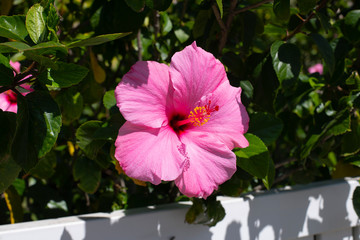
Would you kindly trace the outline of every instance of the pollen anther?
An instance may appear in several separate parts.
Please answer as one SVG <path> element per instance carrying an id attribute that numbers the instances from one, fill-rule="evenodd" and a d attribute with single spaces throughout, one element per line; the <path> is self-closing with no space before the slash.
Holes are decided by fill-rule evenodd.
<path id="1" fill-rule="evenodd" d="M 195 107 L 193 111 L 190 111 L 188 118 L 190 122 L 191 123 L 195 126 L 201 126 L 208 122 L 210 118 L 211 113 L 219 110 L 219 106 L 215 106 L 212 110 L 210 107 L 211 103 L 211 101 L 208 101 L 208 104 L 204 106 L 196 107 Z"/>

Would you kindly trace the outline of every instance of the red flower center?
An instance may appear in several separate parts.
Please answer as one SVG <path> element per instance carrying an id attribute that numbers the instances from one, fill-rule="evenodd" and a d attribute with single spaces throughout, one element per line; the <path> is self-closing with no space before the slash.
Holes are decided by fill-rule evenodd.
<path id="1" fill-rule="evenodd" d="M 17 94 L 14 92 L 10 90 L 9 90 L 5 92 L 8 102 L 10 102 L 12 104 L 16 104 L 17 102 Z"/>
<path id="2" fill-rule="evenodd" d="M 209 99 L 208 103 L 204 106 L 200 106 L 196 107 L 191 111 L 187 117 L 178 115 L 175 115 L 170 122 L 170 126 L 173 128 L 176 133 L 180 133 L 180 132 L 185 130 L 187 127 L 191 125 L 196 126 L 201 126 L 208 122 L 210 118 L 212 113 L 219 110 L 219 106 L 216 105 L 215 107 L 211 108 L 211 102 Z"/>

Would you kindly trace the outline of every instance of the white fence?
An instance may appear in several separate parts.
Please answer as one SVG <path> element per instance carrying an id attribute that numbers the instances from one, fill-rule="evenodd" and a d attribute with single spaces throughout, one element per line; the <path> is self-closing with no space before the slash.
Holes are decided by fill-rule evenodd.
<path id="1" fill-rule="evenodd" d="M 9 225 L 0 225 L 0 240 L 21 240 L 25 239 L 38 240 L 109 240 L 117 239 L 132 240 L 209 240 L 284 240 L 289 239 L 310 240 L 360 240 L 360 223 L 352 206 L 352 193 L 359 184 L 357 179 L 349 179 L 316 183 L 305 186 L 297 186 L 292 189 L 276 190 L 261 194 L 249 195 L 239 198 L 220 198 L 226 211 L 226 217 L 214 227 L 209 228 L 201 225 L 191 225 L 184 223 L 185 214 L 190 204 L 172 204 L 155 207 L 105 213 L 93 214 Z"/>

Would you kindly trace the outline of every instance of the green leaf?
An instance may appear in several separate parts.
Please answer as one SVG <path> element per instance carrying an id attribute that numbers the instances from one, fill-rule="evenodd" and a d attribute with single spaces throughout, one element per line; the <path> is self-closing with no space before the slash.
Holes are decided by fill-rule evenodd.
<path id="1" fill-rule="evenodd" d="M 27 42 L 26 39 L 29 35 L 26 28 L 25 23 L 25 16 L 20 15 L 16 15 L 14 16 L 0 16 L 0 36 L 3 37 L 19 41 L 26 42 Z"/>
<path id="2" fill-rule="evenodd" d="M 47 13 L 46 23 L 49 30 L 56 31 L 56 26 L 58 25 L 60 18 L 58 14 L 57 15 L 57 11 L 53 4 L 49 4 L 49 8 L 47 9 L 48 15 Z"/>
<path id="3" fill-rule="evenodd" d="M 271 187 L 274 181 L 275 177 L 275 166 L 272 160 L 269 161 L 269 166 L 267 175 L 266 177 L 262 179 L 264 186 L 269 190 Z"/>
<path id="4" fill-rule="evenodd" d="M 260 138 L 266 145 L 270 145 L 272 143 L 279 137 L 281 132 L 283 128 L 283 124 L 281 120 L 272 115 L 268 113 L 260 112 L 258 112 L 251 115 L 250 116 L 249 128 L 248 132 L 254 134 Z"/>
<path id="5" fill-rule="evenodd" d="M 207 200 L 195 198 L 192 199 L 193 203 L 193 204 L 190 208 L 186 214 L 185 219 L 185 221 L 191 224 L 201 224 L 209 226 L 209 227 L 214 226 L 219 222 L 225 217 L 225 211 L 220 201 L 217 201 L 215 196 L 211 196 L 206 199 Z"/>
<path id="6" fill-rule="evenodd" d="M 136 12 L 140 12 L 143 11 L 143 10 L 145 6 L 145 0 L 125 0 L 126 4 L 133 10 Z"/>
<path id="7" fill-rule="evenodd" d="M 352 200 L 353 206 L 355 211 L 359 218 L 360 216 L 360 187 L 358 186 L 357 186 L 353 193 Z"/>
<path id="8" fill-rule="evenodd" d="M 24 192 L 26 188 L 26 185 L 25 180 L 20 178 L 16 178 L 14 182 L 12 184 L 17 192 L 20 196 L 23 196 Z"/>
<path id="9" fill-rule="evenodd" d="M 61 114 L 57 104 L 47 92 L 39 91 L 35 91 L 28 94 L 24 97 L 18 96 L 18 107 L 16 131 L 12 145 L 12 155 L 15 161 L 26 171 L 28 171 L 36 165 L 38 161 L 38 159 L 46 155 L 52 148 L 56 142 L 61 126 Z"/>
<path id="10" fill-rule="evenodd" d="M 86 68 L 76 64 L 71 63 L 57 62 L 56 65 L 57 65 L 57 69 L 51 69 L 46 72 L 42 75 L 41 76 L 39 80 L 48 86 L 52 88 L 65 88 L 77 84 L 83 80 L 86 76 L 87 75 L 89 70 Z"/>
<path id="11" fill-rule="evenodd" d="M 325 61 L 326 64 L 331 74 L 334 72 L 335 66 L 335 59 L 333 51 L 330 45 L 326 39 L 320 35 L 316 33 L 311 33 L 310 36 L 316 44 L 317 45 L 320 52 Z"/>
<path id="12" fill-rule="evenodd" d="M 349 112 L 346 108 L 338 113 L 336 115 L 334 118 L 323 126 L 323 130 L 320 133 L 309 135 L 307 141 L 303 147 L 300 155 L 301 159 L 306 159 L 304 158 L 308 157 L 311 152 L 319 143 L 321 139 L 325 136 L 339 135 L 344 133 L 350 130 L 350 126 L 349 117 L 350 117 Z"/>
<path id="13" fill-rule="evenodd" d="M 12 42 L 0 43 L 0 53 L 13 53 L 24 52 L 25 54 L 42 55 L 58 55 L 63 56 L 67 55 L 67 48 L 63 45 L 59 43 L 53 42 L 49 42 L 41 43 L 31 47 L 28 45 L 24 43 L 18 42 Z"/>
<path id="14" fill-rule="evenodd" d="M 3 43 L 0 43 L 0 53 L 8 53 L 23 52 L 25 50 L 30 48 L 30 46 L 24 43 L 20 42 L 7 42 Z"/>
<path id="15" fill-rule="evenodd" d="M 9 60 L 8 58 L 1 54 L 0 55 L 0 86 L 7 86 L 12 84 L 13 83 L 14 75 L 13 71 L 10 65 Z"/>
<path id="16" fill-rule="evenodd" d="M 276 16 L 277 17 L 282 20 L 287 20 L 290 16 L 290 0 L 274 0 L 273 9 L 274 12 Z"/>
<path id="17" fill-rule="evenodd" d="M 56 162 L 57 162 L 56 157 L 56 155 L 54 151 L 51 151 L 42 158 L 39 161 L 35 167 L 31 169 L 29 173 L 34 176 L 39 178 L 46 179 L 50 178 L 55 172 Z"/>
<path id="18" fill-rule="evenodd" d="M 103 98 L 103 102 L 104 106 L 108 109 L 112 109 L 111 108 L 116 105 L 115 93 L 114 93 L 115 91 L 113 90 L 111 90 L 106 92 Z"/>
<path id="19" fill-rule="evenodd" d="M 261 179 L 265 178 L 267 176 L 269 169 L 269 163 L 271 159 L 270 155 L 266 146 L 261 140 L 261 139 L 256 136 L 249 133 L 244 135 L 249 142 L 249 147 L 241 149 L 235 149 L 235 153 L 237 157 L 237 165 L 249 173 Z"/>
<path id="20" fill-rule="evenodd" d="M 360 11 L 358 8 L 357 10 L 353 10 L 347 13 L 341 25 L 341 30 L 345 37 L 346 38 L 351 42 L 354 43 L 358 43 L 360 40 Z"/>
<path id="21" fill-rule="evenodd" d="M 84 39 L 72 42 L 68 44 L 67 45 L 68 48 L 78 47 L 91 46 L 102 44 L 107 42 L 116 40 L 131 34 L 131 32 L 128 32 L 124 33 L 117 33 L 101 35 L 92 38 Z"/>
<path id="22" fill-rule="evenodd" d="M 90 193 L 94 193 L 97 189 L 99 185 L 101 176 L 101 170 L 99 166 L 93 161 L 84 157 L 81 157 L 76 160 L 74 165 L 73 168 L 73 173 L 74 179 L 75 181 L 79 181 L 78 186 L 79 188 L 85 192 Z"/>
<path id="23" fill-rule="evenodd" d="M 360 124 L 359 124 L 355 121 L 352 122 L 351 131 L 345 134 L 342 139 L 341 150 L 342 155 L 345 156 L 349 156 L 357 154 L 360 150 Z"/>
<path id="24" fill-rule="evenodd" d="M 172 0 L 146 0 L 146 4 L 149 8 L 158 10 L 159 11 L 163 11 L 167 10 L 170 6 L 172 2 Z"/>
<path id="25" fill-rule="evenodd" d="M 185 219 L 186 222 L 192 224 L 196 222 L 197 217 L 203 215 L 204 211 L 203 206 L 203 201 L 202 199 L 194 198 L 192 200 L 193 204 L 189 209 L 186 214 Z"/>
<path id="26" fill-rule="evenodd" d="M 35 44 L 37 44 L 43 41 L 46 35 L 46 29 L 47 29 L 45 20 L 43 15 L 44 9 L 40 4 L 34 4 L 28 11 L 26 17 L 26 28 L 28 32 L 30 37 Z"/>
<path id="27" fill-rule="evenodd" d="M 174 31 L 174 32 L 177 39 L 182 43 L 186 42 L 189 38 L 190 37 L 189 34 L 188 34 L 182 29 L 180 28 Z"/>
<path id="28" fill-rule="evenodd" d="M 29 51 L 30 52 L 24 52 L 24 56 L 29 60 L 35 61 L 36 62 L 41 66 L 47 68 L 51 68 L 57 70 L 58 68 L 58 66 L 51 58 L 39 55 L 33 54 L 33 53 Z"/>
<path id="29" fill-rule="evenodd" d="M 173 26 L 170 18 L 166 12 L 160 12 L 160 15 L 162 23 L 162 35 L 164 36 L 170 32 L 172 30 Z"/>
<path id="30" fill-rule="evenodd" d="M 209 197 L 209 199 L 207 199 L 207 210 L 206 212 L 210 220 L 206 225 L 210 227 L 214 226 L 219 222 L 225 217 L 225 210 L 222 205 L 220 201 L 216 201 L 216 197 L 212 198 L 213 197 Z"/>
<path id="31" fill-rule="evenodd" d="M 0 158 L 0 193 L 3 193 L 15 180 L 19 174 L 21 170 L 20 165 L 16 164 L 12 157 L 8 154 Z"/>
<path id="32" fill-rule="evenodd" d="M 251 99 L 253 97 L 254 89 L 254 88 L 250 81 L 246 80 L 242 80 L 244 81 L 240 81 L 240 86 L 242 90 L 242 94 L 244 94 L 247 98 Z"/>
<path id="33" fill-rule="evenodd" d="M 97 130 L 101 129 L 103 123 L 100 121 L 88 121 L 80 126 L 77 130 L 76 133 L 76 137 L 78 141 L 77 143 L 79 146 L 85 153 L 89 158 L 95 160 L 97 155 L 98 154 L 100 150 L 106 142 L 106 140 L 101 139 L 94 137 L 94 133 L 95 134 Z"/>
<path id="34" fill-rule="evenodd" d="M 35 45 L 28 49 L 24 50 L 25 51 L 31 52 L 31 53 L 39 55 L 55 55 L 66 56 L 68 53 L 66 46 L 60 43 L 49 41 L 50 42 L 46 42 Z"/>
<path id="35" fill-rule="evenodd" d="M 116 138 L 119 130 L 121 126 L 125 121 L 122 116 L 121 114 L 114 114 L 108 122 L 102 125 L 102 127 L 98 129 L 94 132 L 93 137 L 95 139 L 102 140 L 106 140 L 115 141 Z"/>
<path id="36" fill-rule="evenodd" d="M 302 148 L 302 150 L 300 154 L 300 158 L 303 159 L 304 159 L 309 156 L 309 155 L 313 148 L 315 148 L 317 145 L 322 136 L 321 134 L 312 134 L 308 139 L 305 144 Z"/>
<path id="37" fill-rule="evenodd" d="M 221 18 L 223 18 L 223 5 L 222 0 L 216 0 L 220 13 Z"/>
<path id="38" fill-rule="evenodd" d="M 3 157 L 10 153 L 11 142 L 15 132 L 16 126 L 15 121 L 16 123 L 16 114 L 12 112 L 3 112 L 0 108 L 0 147 L 0 164 L 1 162 L 2 157 Z"/>
<path id="39" fill-rule="evenodd" d="M 57 94 L 55 98 L 56 102 L 59 104 L 62 114 L 62 120 L 64 124 L 69 124 L 73 121 L 80 118 L 81 115 L 83 110 L 83 98 L 80 92 L 76 91 L 78 90 L 74 88 L 67 88 L 69 89 L 64 89 Z"/>
<path id="40" fill-rule="evenodd" d="M 293 44 L 287 43 L 281 41 L 277 41 L 272 44 L 271 49 L 271 55 L 273 62 L 273 67 L 278 78 L 283 88 L 287 89 L 293 87 L 296 83 L 301 69 L 300 52 L 297 46 Z"/>
<path id="41" fill-rule="evenodd" d="M 343 134 L 350 131 L 351 130 L 350 125 L 350 121 L 351 117 L 349 112 L 347 111 L 346 111 L 342 114 L 339 115 L 341 116 L 334 118 L 335 121 L 333 125 L 331 120 L 329 124 L 332 124 L 332 126 L 328 129 L 327 134 L 334 135 L 336 136 L 339 135 Z"/>
<path id="42" fill-rule="evenodd" d="M 300 13 L 305 15 L 306 14 L 310 11 L 313 10 L 316 5 L 317 1 L 315 0 L 297 0 L 297 4 L 299 8 L 300 12 Z"/>

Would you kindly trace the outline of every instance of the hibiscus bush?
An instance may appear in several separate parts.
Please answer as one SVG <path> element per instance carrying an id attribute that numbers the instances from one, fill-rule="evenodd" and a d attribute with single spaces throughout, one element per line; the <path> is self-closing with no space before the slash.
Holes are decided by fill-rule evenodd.
<path id="1" fill-rule="evenodd" d="M 214 225 L 223 218 L 225 213 L 216 196 L 239 196 L 243 193 L 334 178 L 359 175 L 360 157 L 360 57 L 360 2 L 353 0 L 139 0 L 45 0 L 41 1 L 1 0 L 0 7 L 0 224 L 104 211 L 109 211 L 190 200 L 194 203 L 184 218 L 187 222 Z M 360 202 L 360 193 L 355 192 L 354 203 Z"/>

